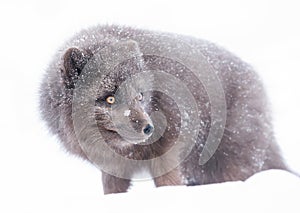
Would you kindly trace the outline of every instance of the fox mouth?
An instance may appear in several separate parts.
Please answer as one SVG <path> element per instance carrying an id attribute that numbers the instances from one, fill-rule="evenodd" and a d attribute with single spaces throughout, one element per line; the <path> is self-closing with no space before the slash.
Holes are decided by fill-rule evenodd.
<path id="1" fill-rule="evenodd" d="M 114 129 L 105 129 L 107 128 L 103 129 L 108 133 L 113 135 L 116 136 L 117 136 L 130 143 L 135 144 L 145 143 L 150 137 L 152 135 L 145 135 L 141 133 L 128 132 L 128 134 L 124 134 L 124 132 L 120 133 L 118 130 Z"/>

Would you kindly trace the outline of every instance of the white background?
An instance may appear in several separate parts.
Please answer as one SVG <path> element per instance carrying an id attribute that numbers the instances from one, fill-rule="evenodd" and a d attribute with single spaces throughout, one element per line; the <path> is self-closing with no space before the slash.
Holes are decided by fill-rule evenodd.
<path id="1" fill-rule="evenodd" d="M 0 1 L 0 8 L 0 95 L 1 100 L 0 111 L 0 129 L 1 137 L 0 160 L 0 208 L 4 208 L 6 212 L 38 212 L 51 206 L 66 206 L 76 203 L 94 200 L 101 202 L 100 196 L 102 193 L 100 172 L 89 164 L 66 154 L 60 147 L 56 138 L 47 133 L 47 129 L 39 119 L 38 104 L 38 88 L 43 74 L 52 56 L 65 40 L 81 29 L 92 25 L 112 23 L 186 34 L 212 41 L 223 46 L 254 66 L 264 80 L 272 106 L 276 136 L 286 159 L 291 168 L 300 173 L 300 143 L 299 139 L 300 103 L 300 14 L 298 0 L 272 1 L 255 0 L 249 1 L 232 0 L 188 1 L 159 1 L 155 0 L 141 1 L 87 0 L 82 2 L 53 0 L 49 1 Z"/>

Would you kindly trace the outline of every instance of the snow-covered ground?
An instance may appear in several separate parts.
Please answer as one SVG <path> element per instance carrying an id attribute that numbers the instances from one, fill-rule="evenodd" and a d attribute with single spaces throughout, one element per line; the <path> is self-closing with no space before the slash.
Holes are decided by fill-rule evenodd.
<path id="1" fill-rule="evenodd" d="M 101 23 L 115 23 L 192 35 L 213 41 L 227 48 L 254 66 L 263 78 L 272 104 L 276 137 L 291 168 L 300 173 L 300 143 L 298 133 L 300 117 L 300 63 L 300 32 L 299 23 L 300 17 L 298 1 L 265 1 L 261 0 L 245 1 L 232 0 L 226 1 L 160 1 L 156 0 L 146 1 L 96 1 L 87 0 L 83 2 L 53 0 L 49 1 L 27 0 L 29 1 L 1 1 L 0 6 L 0 59 L 1 63 L 0 92 L 1 96 L 0 115 L 1 146 L 0 153 L 0 212 L 121 212 L 150 212 L 164 209 L 177 212 L 182 211 L 215 211 L 248 212 L 259 211 L 263 212 L 276 211 L 300 212 L 297 202 L 300 192 L 300 182 L 295 176 L 279 171 L 270 171 L 255 175 L 245 183 L 235 182 L 194 187 L 165 187 L 154 190 L 151 183 L 138 183 L 129 194 L 102 196 L 101 175 L 98 170 L 87 163 L 67 155 L 61 150 L 56 138 L 48 134 L 45 126 L 41 123 L 37 109 L 39 83 L 42 75 L 56 49 L 72 34 L 85 27 Z"/>

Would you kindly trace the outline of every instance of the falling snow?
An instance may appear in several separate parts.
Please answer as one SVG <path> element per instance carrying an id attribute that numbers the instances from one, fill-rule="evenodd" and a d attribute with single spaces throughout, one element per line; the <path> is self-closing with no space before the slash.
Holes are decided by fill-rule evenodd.
<path id="1" fill-rule="evenodd" d="M 131 111 L 129 110 L 125 110 L 124 112 L 124 116 L 128 117 L 129 116 Z"/>

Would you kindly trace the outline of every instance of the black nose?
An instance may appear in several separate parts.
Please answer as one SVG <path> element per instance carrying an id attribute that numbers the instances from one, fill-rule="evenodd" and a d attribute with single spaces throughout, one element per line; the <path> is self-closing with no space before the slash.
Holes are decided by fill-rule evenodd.
<path id="1" fill-rule="evenodd" d="M 147 134 L 148 135 L 152 133 L 154 128 L 152 125 L 148 124 L 147 124 L 145 128 L 143 130 L 144 134 Z"/>

